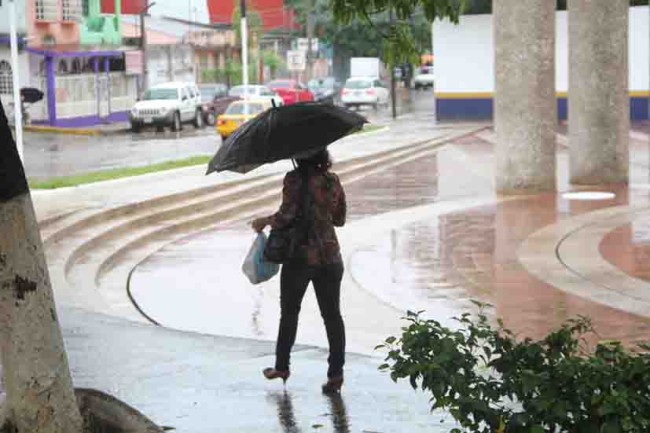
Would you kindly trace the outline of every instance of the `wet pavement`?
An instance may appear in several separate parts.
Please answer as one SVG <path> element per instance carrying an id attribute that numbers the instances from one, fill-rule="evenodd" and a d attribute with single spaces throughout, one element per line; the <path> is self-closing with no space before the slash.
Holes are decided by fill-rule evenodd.
<path id="1" fill-rule="evenodd" d="M 569 200 L 562 193 L 577 190 L 568 184 L 568 159 L 565 134 L 560 130 L 557 163 L 558 193 L 500 197 L 494 193 L 494 133 L 488 129 L 456 140 L 408 162 L 388 166 L 365 177 L 351 179 L 346 185 L 349 204 L 349 223 L 339 231 L 346 269 L 342 298 L 348 345 L 346 383 L 341 400 L 324 398 L 318 390 L 326 370 L 326 337 L 312 290 L 304 300 L 291 376 L 285 393 L 282 384 L 264 381 L 259 371 L 272 363 L 279 313 L 279 278 L 251 287 L 239 269 L 254 236 L 244 220 L 221 224 L 167 245 L 134 268 L 130 293 L 142 309 L 164 326 L 160 328 L 64 307 L 61 315 L 76 386 L 98 387 L 125 399 L 159 423 L 176 427 L 178 431 L 307 432 L 448 432 L 453 426 L 446 414 L 429 414 L 426 396 L 376 371 L 383 357 L 372 348 L 388 336 L 399 332 L 405 310 L 426 310 L 425 314 L 451 326 L 450 316 L 473 310 L 471 298 L 493 304 L 487 313 L 500 318 L 521 337 L 539 337 L 572 316 L 585 315 L 593 318 L 597 333 L 591 340 L 616 338 L 630 344 L 650 340 L 650 267 L 645 263 L 650 246 L 650 140 L 642 124 L 631 132 L 631 164 L 630 187 L 614 186 L 597 188 L 614 194 L 605 200 Z M 408 116 L 395 131 L 414 139 L 419 135 L 406 132 L 430 121 L 432 113 L 428 110 Z M 355 150 L 342 145 L 337 148 L 353 154 Z M 259 209 L 261 215 L 274 209 Z"/>
<path id="2" fill-rule="evenodd" d="M 268 342 L 186 333 L 148 325 L 141 325 L 76 309 L 64 308 L 60 313 L 70 364 L 75 386 L 97 388 L 108 392 L 140 410 L 159 425 L 173 427 L 180 433 L 218 432 L 275 433 L 404 433 L 446 433 L 456 425 L 447 414 L 430 412 L 427 395 L 414 392 L 407 383 L 394 384 L 387 375 L 376 370 L 382 360 L 348 353 L 346 379 L 342 396 L 327 397 L 321 394 L 320 385 L 326 379 L 322 361 L 327 355 L 322 349 L 306 346 L 296 346 L 294 354 L 294 368 L 285 388 L 280 381 L 266 381 L 260 371 L 273 363 L 274 344 Z"/>
<path id="3" fill-rule="evenodd" d="M 103 170 L 146 165 L 198 156 L 209 155 L 216 151 L 222 140 L 211 128 L 195 130 L 191 125 L 185 127 L 184 131 L 174 133 L 167 131 L 160 133 L 149 131 L 138 134 L 125 134 L 106 136 L 82 136 L 42 133 L 26 133 L 24 158 L 26 173 L 29 178 L 42 180 L 54 177 L 75 175 Z"/>
<path id="4" fill-rule="evenodd" d="M 650 308 L 645 317 L 574 295 L 538 278 L 521 263 L 518 254 L 520 245 L 537 230 L 599 210 L 619 206 L 650 206 L 648 156 L 648 147 L 644 137 L 636 136 L 632 142 L 631 188 L 613 187 L 603 189 L 615 193 L 613 200 L 576 201 L 564 199 L 562 194 L 542 194 L 501 200 L 493 193 L 492 146 L 490 132 L 462 139 L 440 149 L 435 155 L 397 166 L 347 185 L 350 230 L 341 232 L 347 271 L 351 281 L 393 308 L 391 320 L 395 323 L 406 309 L 426 310 L 429 315 L 445 320 L 471 308 L 469 300 L 476 299 L 493 305 L 492 315 L 503 318 L 506 325 L 522 336 L 540 337 L 566 320 L 579 315 L 592 316 L 599 338 L 619 339 L 631 344 L 650 340 Z M 146 312 L 166 326 L 215 334 L 274 339 L 277 325 L 277 280 L 259 287 L 251 287 L 238 269 L 253 237 L 245 221 L 190 237 L 155 254 L 137 268 L 132 280 L 132 294 Z M 650 267 L 642 260 L 648 253 L 646 240 L 650 237 L 650 218 L 642 213 L 634 222 L 633 236 L 628 226 L 618 229 L 604 239 L 601 249 L 604 257 L 633 276 L 643 278 L 650 274 Z M 371 240 L 354 241 L 366 222 L 379 215 L 390 216 L 404 210 L 420 208 L 420 215 L 408 223 L 390 224 Z M 326 346 L 325 336 L 317 331 L 320 326 L 312 295 L 308 295 L 299 341 Z M 377 342 L 396 326 L 384 326 L 373 330 L 351 329 L 351 343 L 359 352 L 366 353 L 373 337 Z M 570 190 L 567 180 L 568 155 L 561 145 L 558 154 L 558 184 L 561 192 Z M 433 213 L 437 205 L 457 202 L 471 198 L 469 207 L 437 215 Z M 353 311 L 346 316 L 351 328 L 364 326 L 363 315 Z M 181 291 L 174 281 L 188 281 Z M 215 284 L 226 279 L 226 286 Z M 486 197 L 489 204 L 479 204 Z"/>

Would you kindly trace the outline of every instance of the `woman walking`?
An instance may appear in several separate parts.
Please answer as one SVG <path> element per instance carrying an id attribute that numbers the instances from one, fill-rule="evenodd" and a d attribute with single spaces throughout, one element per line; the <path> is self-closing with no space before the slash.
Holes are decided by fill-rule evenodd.
<path id="1" fill-rule="evenodd" d="M 285 175 L 282 204 L 278 212 L 270 216 L 254 220 L 251 227 L 259 233 L 267 226 L 277 229 L 293 224 L 297 218 L 303 218 L 301 225 L 304 230 L 293 258 L 283 265 L 281 273 L 281 315 L 277 342 L 275 367 L 264 369 L 263 374 L 269 380 L 280 378 L 285 382 L 290 376 L 290 353 L 295 340 L 301 303 L 309 283 L 312 282 L 326 330 L 329 346 L 327 381 L 322 387 L 323 393 L 334 393 L 339 391 L 343 383 L 343 369 L 345 358 L 345 333 L 344 324 L 340 311 L 340 287 L 344 270 L 338 241 L 334 227 L 344 226 L 346 215 L 346 201 L 344 191 L 336 174 L 330 172 L 331 162 L 328 151 L 324 150 L 311 157 L 297 160 L 297 168 Z M 303 207 L 303 199 L 307 199 L 308 206 Z"/>

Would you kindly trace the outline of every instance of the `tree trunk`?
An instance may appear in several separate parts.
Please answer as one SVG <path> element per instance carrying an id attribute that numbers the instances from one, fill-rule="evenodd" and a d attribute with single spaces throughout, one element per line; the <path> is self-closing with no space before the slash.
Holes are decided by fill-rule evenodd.
<path id="1" fill-rule="evenodd" d="M 21 433 L 81 433 L 82 421 L 75 397 L 66 354 L 56 311 L 41 239 L 29 190 L 22 165 L 2 105 L 0 101 L 0 348 L 7 398 L 5 407 L 6 423 L 11 425 L 14 431 Z"/>

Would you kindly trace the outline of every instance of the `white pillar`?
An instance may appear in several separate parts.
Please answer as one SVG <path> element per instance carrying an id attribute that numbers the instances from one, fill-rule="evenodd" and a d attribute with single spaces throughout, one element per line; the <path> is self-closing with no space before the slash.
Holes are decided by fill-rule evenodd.
<path id="1" fill-rule="evenodd" d="M 20 93 L 20 82 L 19 80 L 20 70 L 18 58 L 18 45 L 16 23 L 16 12 L 14 0 L 9 0 L 8 7 L 9 11 L 10 37 L 10 42 L 12 70 L 13 88 L 15 135 L 16 143 L 20 160 L 24 160 L 23 132 L 22 121 L 23 123 L 21 98 Z"/>

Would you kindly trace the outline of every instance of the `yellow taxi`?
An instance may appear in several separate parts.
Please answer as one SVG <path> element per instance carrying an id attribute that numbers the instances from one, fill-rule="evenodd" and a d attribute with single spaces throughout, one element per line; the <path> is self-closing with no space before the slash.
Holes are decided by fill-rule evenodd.
<path id="1" fill-rule="evenodd" d="M 272 103 L 271 99 L 249 99 L 248 102 L 242 100 L 232 102 L 222 115 L 218 116 L 216 123 L 216 129 L 223 139 L 227 138 L 230 135 L 240 126 L 246 122 L 254 118 L 259 114 L 272 107 Z"/>

